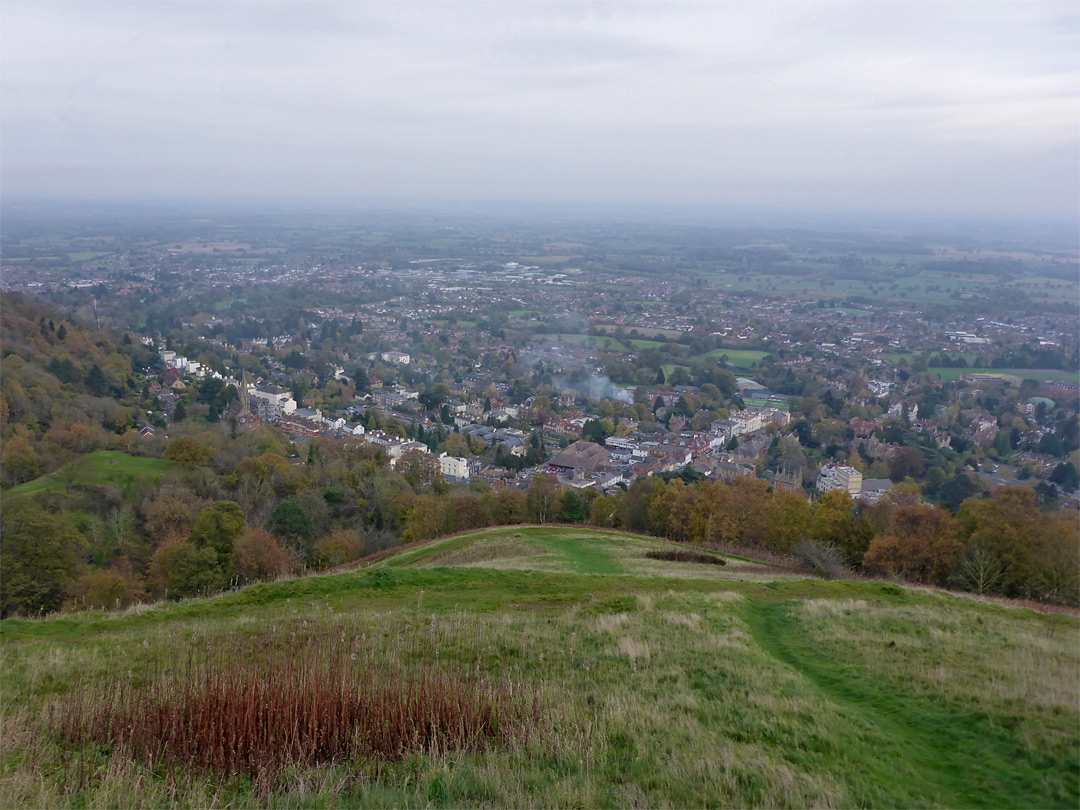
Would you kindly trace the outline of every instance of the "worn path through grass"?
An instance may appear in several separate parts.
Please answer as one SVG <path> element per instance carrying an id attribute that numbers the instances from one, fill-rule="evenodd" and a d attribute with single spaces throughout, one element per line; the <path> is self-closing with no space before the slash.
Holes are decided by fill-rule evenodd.
<path id="1" fill-rule="evenodd" d="M 919 785 L 916 794 L 930 799 L 932 804 L 956 807 L 1076 807 L 1080 801 L 1076 761 L 1067 770 L 1026 750 L 1016 730 L 1017 718 L 994 714 L 975 706 L 968 709 L 939 695 L 919 694 L 867 674 L 857 662 L 831 660 L 793 614 L 796 603 L 747 600 L 745 618 L 754 641 L 782 665 L 794 669 L 857 723 L 875 731 L 884 744 L 844 752 L 852 767 L 847 771 L 859 784 L 853 786 L 853 794 L 877 804 L 873 795 L 879 788 L 896 798 L 904 797 L 913 785 Z"/>

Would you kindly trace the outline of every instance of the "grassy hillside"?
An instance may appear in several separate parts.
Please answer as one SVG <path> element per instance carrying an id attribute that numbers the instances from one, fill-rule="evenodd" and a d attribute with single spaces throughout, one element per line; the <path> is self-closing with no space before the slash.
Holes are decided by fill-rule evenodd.
<path id="1" fill-rule="evenodd" d="M 75 462 L 78 466 L 73 483 L 85 486 L 113 485 L 126 494 L 137 482 L 144 483 L 155 483 L 168 472 L 180 472 L 180 467 L 173 462 L 155 458 L 136 457 L 117 451 L 96 451 Z M 62 471 L 40 477 L 13 488 L 6 496 L 30 495 L 42 492 L 60 492 L 65 490 L 67 484 Z"/>
<path id="2" fill-rule="evenodd" d="M 362 569 L 251 587 L 225 596 L 114 614 L 88 614 L 0 623 L 4 722 L 0 754 L 0 806 L 190 805 L 353 806 L 857 806 L 1076 807 L 1080 774 L 1080 621 L 885 583 L 811 581 L 789 571 L 730 556 L 725 565 L 667 562 L 645 556 L 674 545 L 620 533 L 550 528 L 488 530 L 402 550 Z M 352 649 L 359 670 L 392 661 L 405 672 L 423 665 L 478 683 L 500 683 L 536 696 L 539 716 L 531 739 L 504 735 L 471 751 L 431 746 L 387 756 L 299 765 L 269 790 L 255 778 L 148 763 L 104 743 L 61 744 L 42 707 L 120 681 L 136 689 L 175 669 L 179 661 L 221 650 L 254 672 L 278 645 L 296 651 L 316 638 Z"/>

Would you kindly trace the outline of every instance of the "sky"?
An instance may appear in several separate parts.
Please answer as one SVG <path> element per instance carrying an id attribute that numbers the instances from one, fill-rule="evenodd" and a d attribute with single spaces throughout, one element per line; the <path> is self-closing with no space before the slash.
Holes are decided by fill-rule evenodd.
<path id="1" fill-rule="evenodd" d="M 1075 222 L 1080 212 L 1080 4 L 1074 2 L 817 0 L 695 3 L 415 2 L 62 2 L 5 0 L 0 5 L 0 192 L 6 197 L 317 200 L 475 200 L 897 213 Z"/>

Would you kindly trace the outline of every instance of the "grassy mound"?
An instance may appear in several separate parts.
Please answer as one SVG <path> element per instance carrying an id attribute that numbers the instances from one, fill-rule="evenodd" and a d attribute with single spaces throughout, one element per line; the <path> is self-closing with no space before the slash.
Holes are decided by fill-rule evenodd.
<path id="1" fill-rule="evenodd" d="M 883 583 L 810 580 L 728 556 L 724 566 L 650 559 L 646 553 L 679 550 L 674 544 L 615 532 L 540 527 L 489 530 L 403 550 L 362 569 L 248 588 L 225 596 L 118 613 L 1 622 L 3 732 L 0 736 L 0 805 L 7 806 L 543 806 L 856 806 L 1075 807 L 1080 799 L 1080 621 Z M 239 718 L 256 688 L 219 694 L 191 676 L 186 656 L 226 655 L 229 667 L 271 675 L 293 698 L 283 704 L 281 739 L 294 739 L 299 751 L 322 751 L 298 724 L 315 716 L 343 744 L 330 755 L 260 756 L 267 739 L 255 736 L 235 769 L 180 756 L 169 762 L 114 736 L 85 737 L 49 723 L 50 706 L 96 706 L 107 694 L 129 709 L 150 694 L 187 689 L 186 706 L 229 697 Z M 464 736 L 422 734 L 415 722 L 385 750 L 364 740 L 381 740 L 381 724 L 357 725 L 357 696 L 385 694 L 388 716 L 468 716 L 477 720 Z M 438 709 L 409 694 L 426 673 L 444 679 L 455 700 Z M 193 723 L 210 744 L 235 732 Z M 283 711 L 308 700 L 315 713 Z"/>

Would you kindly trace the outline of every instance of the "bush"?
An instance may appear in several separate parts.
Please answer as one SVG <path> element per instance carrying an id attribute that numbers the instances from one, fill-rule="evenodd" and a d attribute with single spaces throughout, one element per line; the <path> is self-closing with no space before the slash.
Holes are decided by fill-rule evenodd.
<path id="1" fill-rule="evenodd" d="M 834 546 L 811 542 L 802 542 L 797 545 L 794 551 L 796 559 L 807 572 L 825 579 L 839 578 L 847 574 L 849 570 L 844 563 L 845 558 L 843 553 Z"/>

